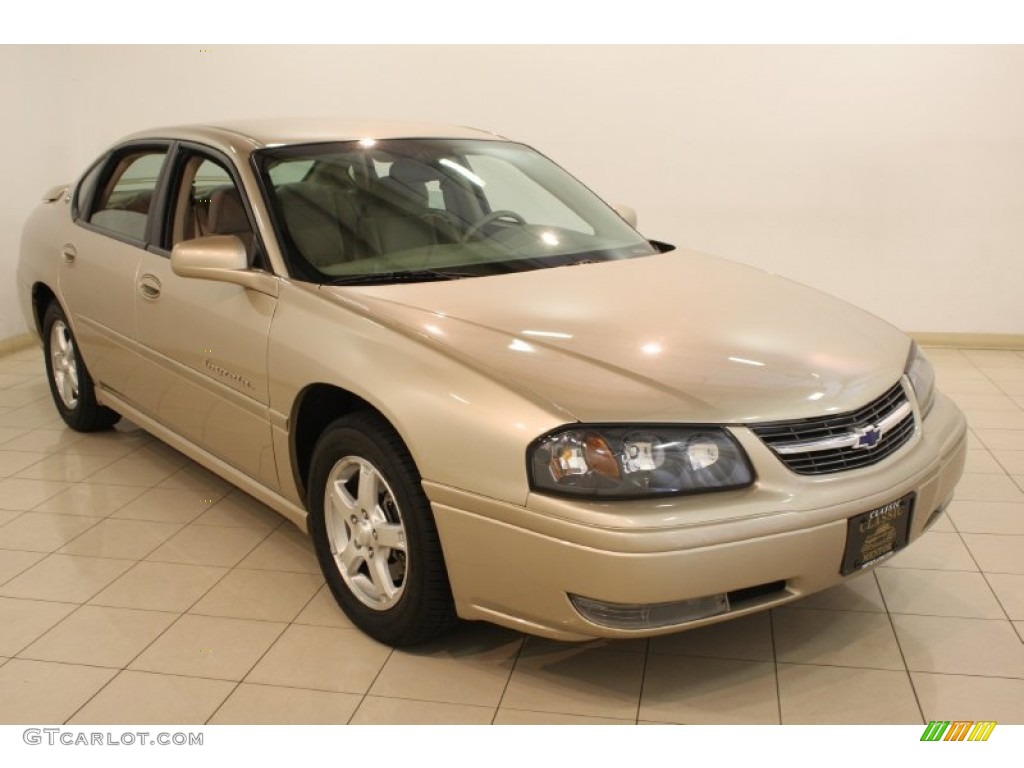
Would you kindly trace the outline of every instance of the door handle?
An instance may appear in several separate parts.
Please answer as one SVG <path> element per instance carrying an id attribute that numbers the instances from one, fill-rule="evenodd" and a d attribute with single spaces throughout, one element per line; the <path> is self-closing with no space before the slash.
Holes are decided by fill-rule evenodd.
<path id="1" fill-rule="evenodd" d="M 64 262 L 71 265 L 75 260 L 78 253 L 72 244 L 68 243 L 61 248 L 61 256 Z"/>
<path id="2" fill-rule="evenodd" d="M 145 298 L 151 300 L 155 300 L 160 296 L 161 290 L 161 284 L 158 278 L 151 274 L 145 274 L 140 279 L 138 285 L 140 294 Z"/>

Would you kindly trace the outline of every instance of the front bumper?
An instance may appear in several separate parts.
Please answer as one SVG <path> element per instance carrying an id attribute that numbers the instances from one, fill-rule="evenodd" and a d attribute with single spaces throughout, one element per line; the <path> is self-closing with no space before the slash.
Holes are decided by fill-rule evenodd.
<path id="1" fill-rule="evenodd" d="M 643 502 L 584 503 L 531 494 L 525 507 L 503 503 L 446 486 L 424 482 L 436 519 L 458 612 L 465 619 L 481 619 L 531 633 L 563 640 L 656 635 L 712 623 L 794 600 L 844 581 L 840 573 L 849 518 L 914 493 L 916 497 L 908 535 L 911 544 L 947 505 L 963 470 L 966 448 L 966 421 L 950 400 L 937 392 L 934 407 L 907 445 L 875 466 L 832 475 L 811 477 L 792 474 L 747 428 L 733 428 L 759 474 L 751 489 Z M 673 603 L 729 592 L 748 597 L 734 601 L 728 613 L 664 626 L 622 630 L 589 621 L 571 605 L 570 594 L 608 603 L 630 605 Z"/>

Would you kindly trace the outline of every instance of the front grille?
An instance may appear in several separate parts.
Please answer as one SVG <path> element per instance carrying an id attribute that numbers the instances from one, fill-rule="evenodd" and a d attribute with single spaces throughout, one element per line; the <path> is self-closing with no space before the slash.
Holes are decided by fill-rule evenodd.
<path id="1" fill-rule="evenodd" d="M 751 427 L 752 431 L 766 443 L 786 466 L 797 473 L 811 475 L 834 473 L 873 465 L 894 453 L 908 441 L 914 432 L 914 416 L 902 385 L 898 382 L 884 394 L 864 407 L 848 413 L 817 418 L 762 424 Z M 872 427 L 885 426 L 884 433 L 874 438 Z"/>

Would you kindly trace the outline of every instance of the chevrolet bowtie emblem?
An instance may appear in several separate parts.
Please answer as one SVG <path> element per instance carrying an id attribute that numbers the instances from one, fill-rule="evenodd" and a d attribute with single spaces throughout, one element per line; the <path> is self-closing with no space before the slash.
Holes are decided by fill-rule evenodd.
<path id="1" fill-rule="evenodd" d="M 858 449 L 865 449 L 874 447 L 881 438 L 882 433 L 877 425 L 869 425 L 869 426 L 856 430 L 855 433 L 857 440 L 854 447 Z"/>

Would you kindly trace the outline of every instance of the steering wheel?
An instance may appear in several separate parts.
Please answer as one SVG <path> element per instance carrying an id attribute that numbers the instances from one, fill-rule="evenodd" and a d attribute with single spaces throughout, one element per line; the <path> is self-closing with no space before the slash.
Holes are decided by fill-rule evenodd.
<path id="1" fill-rule="evenodd" d="M 476 222 L 469 226 L 461 238 L 461 242 L 466 242 L 472 239 L 483 229 L 491 223 L 500 219 L 510 219 L 521 225 L 525 225 L 528 222 L 519 214 L 510 210 L 500 209 L 489 213 Z"/>

